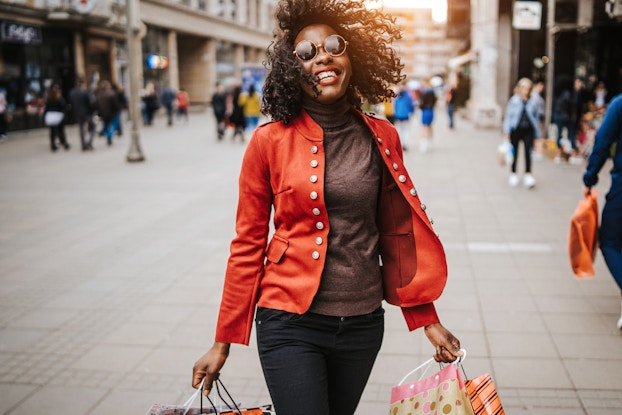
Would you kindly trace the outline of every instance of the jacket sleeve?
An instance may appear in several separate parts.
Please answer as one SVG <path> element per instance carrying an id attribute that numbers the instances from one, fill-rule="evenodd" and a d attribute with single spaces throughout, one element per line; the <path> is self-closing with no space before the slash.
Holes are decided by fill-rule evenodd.
<path id="1" fill-rule="evenodd" d="M 583 177 L 584 184 L 588 187 L 594 186 L 598 181 L 598 173 L 602 168 L 610 154 L 610 149 L 614 142 L 622 142 L 622 94 L 610 102 L 602 123 L 596 135 L 593 149 L 589 159 L 586 171 Z"/>
<path id="2" fill-rule="evenodd" d="M 263 274 L 266 245 L 269 232 L 269 223 L 273 196 L 270 181 L 269 169 L 261 153 L 257 131 L 250 141 L 243 160 L 239 181 L 239 198 L 236 219 L 236 235 L 231 244 L 216 332 L 216 342 L 248 344 L 250 336 L 259 286 Z"/>
<path id="3" fill-rule="evenodd" d="M 401 307 L 402 312 L 406 321 L 409 330 L 412 331 L 418 328 L 427 326 L 428 325 L 440 322 L 433 303 L 428 303 L 417 306 L 409 307 Z"/>

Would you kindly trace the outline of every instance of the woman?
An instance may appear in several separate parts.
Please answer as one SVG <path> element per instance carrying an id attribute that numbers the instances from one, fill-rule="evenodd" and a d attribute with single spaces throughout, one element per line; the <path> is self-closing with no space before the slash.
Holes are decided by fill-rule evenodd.
<path id="1" fill-rule="evenodd" d="M 522 141 L 524 145 L 525 165 L 525 174 L 523 183 L 526 188 L 534 188 L 536 181 L 531 171 L 531 153 L 534 143 L 534 139 L 540 137 L 538 110 L 536 102 L 530 99 L 530 95 L 532 87 L 532 81 L 527 78 L 521 78 L 514 89 L 514 93 L 508 103 L 503 124 L 503 129 L 506 139 L 509 139 L 512 146 L 512 150 L 514 155 L 509 180 L 509 185 L 515 188 L 519 183 L 519 179 L 516 172 L 518 155 L 519 143 Z"/>
<path id="2" fill-rule="evenodd" d="M 58 137 L 60 144 L 65 150 L 69 150 L 70 146 L 66 141 L 65 126 L 65 121 L 66 103 L 62 95 L 61 89 L 58 84 L 53 84 L 50 90 L 46 101 L 43 115 L 43 119 L 46 120 L 46 115 L 50 119 L 47 113 L 62 114 L 58 117 L 61 121 L 46 122 L 50 130 L 50 139 L 51 151 L 53 152 L 57 151 L 56 138 Z"/>
<path id="3" fill-rule="evenodd" d="M 622 94 L 614 98 L 610 103 L 607 109 L 602 123 L 596 135 L 594 145 L 583 179 L 585 187 L 585 193 L 589 193 L 592 186 L 598 184 L 598 175 L 609 157 L 613 157 L 613 167 L 611 171 L 611 184 L 602 213 L 602 221 L 599 233 L 599 245 L 605 261 L 620 290 L 622 291 Z M 617 328 L 622 330 L 622 313 L 617 323 Z"/>
<path id="4" fill-rule="evenodd" d="M 245 119 L 246 128 L 251 134 L 258 125 L 261 114 L 261 96 L 255 91 L 255 86 L 251 84 L 247 93 L 240 94 L 238 104 L 242 107 Z"/>
<path id="5" fill-rule="evenodd" d="M 214 346 L 194 364 L 192 385 L 197 388 L 205 377 L 204 390 L 207 394 L 229 355 L 230 343 L 248 344 L 256 307 L 257 343 L 263 370 L 275 410 L 281 414 L 354 414 L 381 344 L 384 328 L 383 298 L 401 307 L 410 331 L 422 326 L 434 347 L 436 361 L 451 362 L 461 355 L 459 340 L 440 324 L 433 304 L 445 285 L 447 268 L 444 252 L 405 169 L 399 138 L 394 127 L 387 121 L 362 114 L 359 109 L 363 98 L 373 105 L 395 96 L 390 87 L 403 81 L 402 66 L 390 43 L 400 35 L 391 18 L 376 10 L 368 10 L 362 1 L 318 0 L 281 0 L 277 8 L 278 29 L 267 60 L 269 68 L 263 95 L 264 112 L 275 120 L 256 129 L 247 147 L 240 176 L 240 199 L 236 221 L 237 235 L 232 241 Z M 268 242 L 271 212 L 273 216 L 274 234 Z"/>

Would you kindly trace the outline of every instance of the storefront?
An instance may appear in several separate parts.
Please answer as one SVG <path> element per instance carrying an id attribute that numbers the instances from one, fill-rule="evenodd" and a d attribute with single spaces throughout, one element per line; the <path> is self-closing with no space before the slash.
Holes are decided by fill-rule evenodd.
<path id="1" fill-rule="evenodd" d="M 75 79 L 73 37 L 72 31 L 58 28 L 48 28 L 8 21 L 1 21 L 0 25 L 1 33 L 0 58 L 0 87 L 6 95 L 9 113 L 11 130 L 35 128 L 43 126 L 41 116 L 46 91 L 56 82 L 60 85 L 66 97 Z"/>

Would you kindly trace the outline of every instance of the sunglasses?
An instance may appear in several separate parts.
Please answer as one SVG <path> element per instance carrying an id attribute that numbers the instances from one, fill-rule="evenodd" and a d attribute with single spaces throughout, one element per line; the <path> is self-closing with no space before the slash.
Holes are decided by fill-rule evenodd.
<path id="1" fill-rule="evenodd" d="M 329 36 L 325 39 L 324 44 L 317 45 L 309 40 L 301 40 L 295 47 L 294 54 L 301 60 L 306 62 L 315 59 L 318 53 L 319 47 L 323 48 L 325 52 L 334 57 L 341 56 L 346 50 L 348 43 L 342 36 L 335 34 Z"/>

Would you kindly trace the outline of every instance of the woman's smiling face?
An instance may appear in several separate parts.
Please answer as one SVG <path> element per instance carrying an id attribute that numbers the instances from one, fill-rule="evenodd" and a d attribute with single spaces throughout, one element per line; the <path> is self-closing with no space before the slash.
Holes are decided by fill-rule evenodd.
<path id="1" fill-rule="evenodd" d="M 314 24 L 305 27 L 298 34 L 294 42 L 294 46 L 298 45 L 301 41 L 308 41 L 315 45 L 317 51 L 317 55 L 309 60 L 298 59 L 305 72 L 314 75 L 317 80 L 317 88 L 321 94 L 316 98 L 312 86 L 303 81 L 302 88 L 304 93 L 318 102 L 325 104 L 333 103 L 343 96 L 347 91 L 352 73 L 352 69 L 346 46 L 345 52 L 338 56 L 334 56 L 327 52 L 324 47 L 327 37 L 338 34 L 332 27 L 322 24 Z"/>

